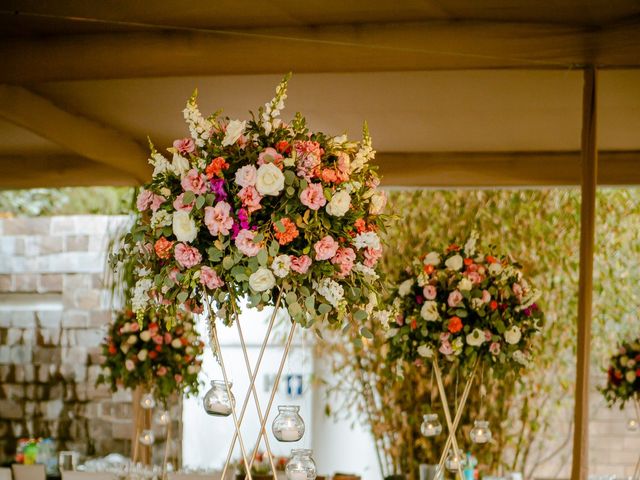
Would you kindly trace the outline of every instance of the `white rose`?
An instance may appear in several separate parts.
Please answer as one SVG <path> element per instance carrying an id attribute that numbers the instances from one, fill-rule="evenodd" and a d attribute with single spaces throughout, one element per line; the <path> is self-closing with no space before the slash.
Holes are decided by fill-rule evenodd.
<path id="1" fill-rule="evenodd" d="M 398 289 L 398 292 L 399 296 L 403 297 L 407 295 L 410 291 L 412 286 L 413 286 L 414 280 L 412 279 L 408 279 L 401 283 Z"/>
<path id="2" fill-rule="evenodd" d="M 369 213 L 373 215 L 378 215 L 382 212 L 387 202 L 387 197 L 385 191 L 376 191 L 371 197 L 370 202 Z"/>
<path id="3" fill-rule="evenodd" d="M 147 342 L 150 340 L 151 336 L 150 332 L 147 330 L 145 330 L 140 333 L 140 338 L 143 342 Z"/>
<path id="4" fill-rule="evenodd" d="M 418 347 L 417 351 L 419 355 L 425 358 L 431 358 L 433 355 L 433 349 L 430 347 L 426 345 L 420 345 L 422 346 Z"/>
<path id="5" fill-rule="evenodd" d="M 280 255 L 275 257 L 272 263 L 271 268 L 276 276 L 283 278 L 287 276 L 290 270 L 291 260 L 289 255 Z"/>
<path id="6" fill-rule="evenodd" d="M 433 301 L 425 301 L 421 309 L 420 314 L 422 318 L 428 321 L 435 321 L 440 319 L 440 315 L 438 311 L 438 306 L 437 302 Z"/>
<path id="7" fill-rule="evenodd" d="M 127 340 L 127 342 L 131 345 L 135 344 L 138 340 L 137 336 L 135 335 L 131 335 Z"/>
<path id="8" fill-rule="evenodd" d="M 516 362 L 521 364 L 525 366 L 529 366 L 529 361 L 527 357 L 522 351 L 518 350 L 517 350 L 513 352 L 512 357 Z"/>
<path id="9" fill-rule="evenodd" d="M 174 349 L 177 349 L 182 347 L 182 344 L 180 340 L 180 339 L 176 339 L 178 338 L 172 340 L 171 345 Z"/>
<path id="10" fill-rule="evenodd" d="M 429 252 L 431 253 L 427 254 L 423 262 L 425 266 L 426 265 L 431 265 L 436 266 L 441 263 L 441 258 L 437 252 Z"/>
<path id="11" fill-rule="evenodd" d="M 189 365 L 187 368 L 187 372 L 192 375 L 198 372 L 198 370 L 196 366 L 194 365 Z"/>
<path id="12" fill-rule="evenodd" d="M 185 242 L 189 243 L 195 239 L 197 235 L 197 229 L 194 221 L 190 217 L 189 212 L 183 210 L 179 210 L 173 213 L 173 232 L 179 242 Z"/>
<path id="13" fill-rule="evenodd" d="M 149 352 L 145 349 L 143 349 L 139 351 L 137 356 L 138 358 L 141 362 L 146 360 L 148 353 Z"/>
<path id="14" fill-rule="evenodd" d="M 502 270 L 502 265 L 499 263 L 498 262 L 490 264 L 489 269 L 488 269 L 491 274 L 495 275 L 499 274 Z"/>
<path id="15" fill-rule="evenodd" d="M 190 169 L 189 160 L 183 157 L 176 153 L 173 157 L 171 167 L 171 171 L 176 175 L 182 178 Z"/>
<path id="16" fill-rule="evenodd" d="M 445 261 L 445 266 L 450 269 L 453 270 L 457 271 L 461 269 L 463 264 L 463 259 L 460 255 L 456 254 Z"/>
<path id="17" fill-rule="evenodd" d="M 244 131 L 246 126 L 246 121 L 233 120 L 229 122 L 226 128 L 226 132 L 222 142 L 222 146 L 229 146 L 235 144 L 237 140 L 241 137 Z"/>
<path id="18" fill-rule="evenodd" d="M 257 171 L 256 188 L 261 195 L 267 195 L 276 196 L 284 189 L 284 176 L 279 168 L 274 163 L 268 163 L 260 166 Z"/>
<path id="19" fill-rule="evenodd" d="M 473 331 L 466 336 L 466 342 L 470 345 L 476 347 L 481 346 L 485 341 L 485 335 L 483 331 L 479 329 L 475 328 Z"/>
<path id="20" fill-rule="evenodd" d="M 120 348 L 122 352 L 126 355 L 128 352 L 130 348 L 129 344 L 123 343 Z"/>
<path id="21" fill-rule="evenodd" d="M 246 165 L 237 170 L 235 177 L 235 181 L 240 187 L 255 186 L 257 178 L 257 170 L 255 166 L 251 165 Z"/>
<path id="22" fill-rule="evenodd" d="M 518 343 L 520 340 L 522 335 L 520 330 L 519 327 L 518 327 L 514 325 L 510 328 L 504 333 L 504 336 L 506 343 L 513 345 Z"/>
<path id="23" fill-rule="evenodd" d="M 635 382 L 636 376 L 636 372 L 632 370 L 628 370 L 625 375 L 625 380 L 626 378 L 627 382 L 632 384 Z"/>
<path id="24" fill-rule="evenodd" d="M 334 194 L 330 201 L 325 208 L 328 214 L 334 216 L 340 217 L 344 215 L 349 209 L 351 199 L 349 193 L 345 190 L 341 190 Z"/>
<path id="25" fill-rule="evenodd" d="M 472 289 L 473 285 L 471 281 L 467 278 L 466 277 L 462 279 L 461 280 L 458 285 L 458 289 L 462 291 L 469 291 Z"/>
<path id="26" fill-rule="evenodd" d="M 249 277 L 249 284 L 252 290 L 256 292 L 262 292 L 271 289 L 275 284 L 275 278 L 273 274 L 269 268 L 261 267 Z"/>

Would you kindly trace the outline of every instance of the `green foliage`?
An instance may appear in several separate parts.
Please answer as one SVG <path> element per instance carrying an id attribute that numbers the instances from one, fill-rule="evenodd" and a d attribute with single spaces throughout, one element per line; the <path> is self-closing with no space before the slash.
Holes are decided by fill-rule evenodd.
<path id="1" fill-rule="evenodd" d="M 388 229 L 383 271 L 391 282 L 396 282 L 411 259 L 425 252 L 430 245 L 464 241 L 475 229 L 487 244 L 495 245 L 497 250 L 510 253 L 522 264 L 524 273 L 542 293 L 539 303 L 548 318 L 540 340 L 542 348 L 524 378 L 493 379 L 487 370 L 481 375 L 488 392 L 484 403 L 480 402 L 479 385 L 474 386 L 458 438 L 463 449 L 469 449 L 479 457 L 483 471 L 523 471 L 527 477 L 534 476 L 537 467 L 556 455 L 569 453 L 571 443 L 564 436 L 572 417 L 575 364 L 580 222 L 580 192 L 573 189 L 545 190 L 488 191 L 484 190 L 434 191 L 423 190 L 392 192 L 387 212 L 401 216 L 400 220 Z M 382 327 L 370 318 L 367 326 L 375 339 L 345 344 L 339 337 L 319 345 L 320 349 L 330 353 L 331 369 L 337 379 L 329 393 L 340 392 L 347 405 L 356 405 L 362 422 L 370 426 L 387 473 L 402 472 L 416 479 L 419 463 L 436 463 L 447 435 L 426 439 L 419 432 L 422 415 L 433 409 L 442 415 L 428 367 L 413 366 L 405 369 L 403 380 L 398 382 L 384 361 L 386 355 Z M 636 189 L 607 189 L 598 191 L 592 339 L 592 363 L 594 372 L 600 371 L 604 360 L 615 348 L 618 339 L 637 329 L 640 244 L 640 191 Z M 494 439 L 491 444 L 481 447 L 471 445 L 468 440 L 469 425 L 481 416 L 490 421 Z M 454 399 L 457 382 L 461 391 L 465 380 L 449 374 L 446 384 L 450 399 Z M 555 451 L 548 447 L 554 444 L 563 445 Z"/>
<path id="2" fill-rule="evenodd" d="M 16 216 L 40 216 L 86 214 L 99 214 L 108 215 L 125 214 L 131 211 L 134 189 L 129 187 L 67 187 L 65 188 L 13 190 L 0 191 L 0 213 Z"/>

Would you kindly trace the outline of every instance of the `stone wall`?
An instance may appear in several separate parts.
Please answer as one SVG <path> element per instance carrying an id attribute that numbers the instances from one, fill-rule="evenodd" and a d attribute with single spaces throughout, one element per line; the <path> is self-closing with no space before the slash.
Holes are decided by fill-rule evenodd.
<path id="1" fill-rule="evenodd" d="M 0 219 L 0 459 L 6 461 L 14 455 L 16 438 L 32 436 L 54 437 L 62 448 L 71 448 L 87 455 L 129 451 L 131 438 L 130 393 L 123 392 L 113 395 L 103 388 L 95 388 L 94 383 L 99 371 L 99 345 L 111 316 L 108 296 L 102 285 L 108 231 L 124 221 L 126 217 L 88 216 Z"/>

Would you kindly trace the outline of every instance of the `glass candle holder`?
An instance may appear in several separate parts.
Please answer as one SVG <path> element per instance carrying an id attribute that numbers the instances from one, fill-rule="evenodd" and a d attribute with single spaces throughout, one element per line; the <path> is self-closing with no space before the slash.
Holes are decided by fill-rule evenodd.
<path id="1" fill-rule="evenodd" d="M 154 432 L 150 429 L 145 429 L 140 433 L 139 438 L 139 442 L 143 445 L 148 446 L 152 445 L 155 441 L 155 436 Z"/>
<path id="2" fill-rule="evenodd" d="M 628 431 L 633 432 L 637 431 L 640 427 L 640 422 L 634 418 L 629 418 L 631 419 L 628 419 L 626 427 Z"/>
<path id="3" fill-rule="evenodd" d="M 167 426 L 170 422 L 171 420 L 169 412 L 166 410 L 162 410 L 157 414 L 156 419 L 156 423 L 161 426 Z"/>
<path id="4" fill-rule="evenodd" d="M 224 381 L 215 380 L 211 382 L 211 387 L 203 399 L 203 405 L 207 415 L 228 417 L 232 412 L 232 405 L 236 403 L 232 392 L 230 397 L 226 385 Z M 233 383 L 229 382 L 229 390 L 230 392 Z"/>
<path id="5" fill-rule="evenodd" d="M 439 435 L 442 431 L 442 426 L 440 422 L 437 414 L 424 414 L 423 417 L 423 421 L 421 425 L 421 432 L 423 436 L 428 437 L 433 437 Z"/>
<path id="6" fill-rule="evenodd" d="M 140 406 L 144 409 L 149 410 L 147 409 L 152 409 L 156 406 L 156 402 L 154 396 L 150 393 L 146 393 L 141 396 L 140 402 Z"/>
<path id="7" fill-rule="evenodd" d="M 272 426 L 272 431 L 276 439 L 282 442 L 294 442 L 298 441 L 303 437 L 305 430 L 305 425 L 303 420 L 299 413 L 300 407 L 292 405 L 283 405 L 278 407 L 279 413 L 274 420 Z"/>
<path id="8" fill-rule="evenodd" d="M 480 420 L 475 420 L 473 429 L 470 431 L 470 435 L 472 442 L 479 444 L 483 444 L 487 443 L 491 440 L 492 436 L 488 421 Z"/>
<path id="9" fill-rule="evenodd" d="M 284 469 L 288 480 L 315 480 L 316 476 L 316 466 L 314 461 L 311 456 L 313 451 L 309 449 L 295 449 L 291 451 L 291 458 Z"/>
<path id="10" fill-rule="evenodd" d="M 452 448 L 445 462 L 445 468 L 451 472 L 455 472 L 459 470 L 459 468 L 465 468 L 466 464 L 465 457 L 461 454 L 457 455 Z"/>

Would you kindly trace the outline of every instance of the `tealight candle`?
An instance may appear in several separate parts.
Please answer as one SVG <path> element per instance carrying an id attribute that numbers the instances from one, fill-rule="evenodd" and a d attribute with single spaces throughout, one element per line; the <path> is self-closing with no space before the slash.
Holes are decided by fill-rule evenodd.
<path id="1" fill-rule="evenodd" d="M 280 435 L 281 439 L 284 441 L 297 441 L 300 439 L 300 435 L 298 430 L 295 426 L 291 426 L 289 427 L 285 427 L 281 430 Z"/>
<path id="2" fill-rule="evenodd" d="M 307 475 L 306 471 L 302 470 L 298 470 L 300 471 L 289 471 L 288 474 L 288 479 L 291 480 L 307 480 Z"/>

